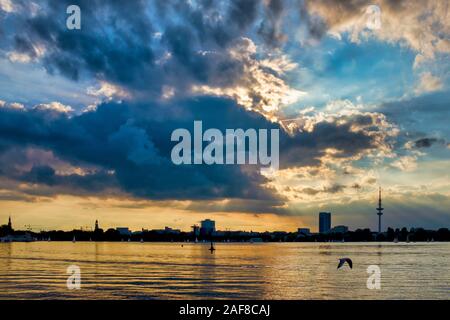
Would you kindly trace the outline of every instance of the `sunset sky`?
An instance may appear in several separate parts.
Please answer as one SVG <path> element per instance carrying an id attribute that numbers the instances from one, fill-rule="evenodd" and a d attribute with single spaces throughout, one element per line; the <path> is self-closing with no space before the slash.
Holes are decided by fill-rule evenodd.
<path id="1" fill-rule="evenodd" d="M 378 186 L 384 189 L 384 227 L 450 227 L 450 1 L 394 0 L 367 1 L 363 0 L 194 0 L 136 1 L 64 0 L 54 1 L 0 0 L 0 225 L 11 215 L 17 230 L 29 225 L 35 230 L 92 226 L 97 218 L 103 228 L 125 226 L 135 229 L 172 227 L 188 230 L 189 226 L 205 218 L 214 218 L 218 229 L 267 230 L 296 230 L 299 226 L 317 230 L 318 211 L 332 211 L 333 225 L 344 224 L 352 229 L 368 227 L 376 230 Z M 174 165 L 169 157 L 172 148 L 171 133 L 176 127 L 192 130 L 194 120 L 202 120 L 204 128 L 280 129 L 280 170 L 268 174 L 255 165 Z M 81 30 L 68 30 L 66 9 L 71 3 L 81 7 Z M 381 13 L 381 28 L 370 28 L 369 5 L 378 5 Z"/>

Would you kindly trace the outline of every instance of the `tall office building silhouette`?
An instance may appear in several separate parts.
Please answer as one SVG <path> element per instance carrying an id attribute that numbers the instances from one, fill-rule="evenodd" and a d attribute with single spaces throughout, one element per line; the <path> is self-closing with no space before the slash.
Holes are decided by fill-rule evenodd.
<path id="1" fill-rule="evenodd" d="M 329 212 L 320 212 L 319 215 L 319 232 L 321 233 L 325 233 L 330 231 L 331 227 L 331 213 Z"/>

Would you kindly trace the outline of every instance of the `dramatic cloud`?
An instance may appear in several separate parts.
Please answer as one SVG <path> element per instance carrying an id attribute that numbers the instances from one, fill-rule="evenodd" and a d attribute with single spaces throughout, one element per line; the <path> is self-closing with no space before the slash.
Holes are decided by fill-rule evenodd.
<path id="1" fill-rule="evenodd" d="M 450 129 L 448 125 L 448 119 L 450 119 L 450 110 L 448 107 L 448 103 L 450 96 L 448 92 L 435 93 L 405 100 L 386 103 L 380 106 L 377 111 L 382 113 L 392 122 L 401 124 L 402 128 L 399 143 L 403 144 L 411 140 L 411 137 L 417 136 L 417 139 L 423 138 L 423 136 L 429 136 L 450 137 Z"/>
<path id="2" fill-rule="evenodd" d="M 2 29 L 15 31 L 0 42 L 10 60 L 16 62 L 28 62 L 35 60 L 43 64 L 50 74 L 58 73 L 74 80 L 92 76 L 99 81 L 99 88 L 90 88 L 88 93 L 94 96 L 124 98 L 132 95 L 138 99 L 171 98 L 176 91 L 178 97 L 194 94 L 209 94 L 233 97 L 240 105 L 266 113 L 272 113 L 283 106 L 297 101 L 303 93 L 290 87 L 283 78 L 285 72 L 291 70 L 297 65 L 283 55 L 265 51 L 264 45 L 273 44 L 283 38 L 278 30 L 283 6 L 281 1 L 235 0 L 228 3 L 169 1 L 163 3 L 138 1 L 127 2 L 81 1 L 40 1 L 40 10 L 28 15 L 25 1 L 17 4 L 23 8 L 20 15 L 14 15 L 0 23 Z M 70 4 L 77 4 L 82 9 L 82 30 L 70 31 L 65 28 L 65 8 Z M 256 28 L 260 23 L 260 51 L 254 42 L 245 36 L 251 27 Z M 133 19 L 128 18 L 133 11 Z"/>
<path id="3" fill-rule="evenodd" d="M 88 191 L 99 194 L 115 189 L 138 198 L 179 200 L 186 199 L 221 199 L 230 198 L 256 200 L 264 200 L 267 212 L 271 211 L 269 203 L 273 206 L 281 205 L 284 199 L 272 188 L 267 186 L 269 180 L 260 174 L 258 166 L 174 166 L 169 158 L 173 144 L 170 140 L 170 133 L 176 128 L 186 128 L 192 130 L 193 121 L 201 116 L 205 128 L 212 127 L 224 131 L 229 127 L 267 129 L 280 127 L 254 112 L 245 111 L 230 101 L 210 98 L 197 100 L 178 101 L 170 107 L 164 104 L 151 106 L 138 104 L 101 104 L 96 110 L 77 115 L 69 115 L 59 110 L 55 113 L 53 108 L 36 107 L 26 110 L 18 110 L 11 108 L 2 108 L 0 120 L 1 144 L 6 151 L 13 147 L 50 150 L 55 157 L 82 171 L 62 172 L 52 167 L 52 159 L 47 165 L 40 162 L 23 166 L 9 165 L 10 169 L 3 171 L 4 176 L 22 183 L 39 184 L 56 187 L 55 192 L 67 192 L 72 189 L 75 194 Z M 307 165 L 320 165 L 324 157 L 347 158 L 357 158 L 377 147 L 379 136 L 355 130 L 355 126 L 374 126 L 370 115 L 367 119 L 356 117 L 339 118 L 329 122 L 318 122 L 310 132 L 299 131 L 288 134 L 281 129 L 280 143 L 282 152 L 280 162 L 282 168 L 297 167 Z M 337 186 L 330 186 L 325 192 L 338 192 Z M 328 154 L 330 149 L 337 151 L 332 155 Z"/>
<path id="4" fill-rule="evenodd" d="M 267 0 L 267 5 L 265 9 L 266 13 L 265 17 L 261 23 L 258 32 L 264 39 L 266 43 L 273 47 L 277 47 L 285 41 L 286 41 L 287 37 L 282 31 L 283 17 L 285 14 L 285 10 L 283 0 Z"/>
<path id="5" fill-rule="evenodd" d="M 91 197 L 126 199 L 129 207 L 156 202 L 175 209 L 203 212 L 272 213 L 283 215 L 311 214 L 329 206 L 345 211 L 355 204 L 362 210 L 379 184 L 388 184 L 398 197 L 395 204 L 399 208 L 407 187 L 419 181 L 428 181 L 424 202 L 433 200 L 433 194 L 446 197 L 450 188 L 439 171 L 448 168 L 450 132 L 448 58 L 450 51 L 450 28 L 447 1 L 383 0 L 373 3 L 368 0 L 254 0 L 130 1 L 70 0 L 50 1 L 0 0 L 0 83 L 3 89 L 0 95 L 0 201 L 48 201 L 59 196 Z M 204 129 L 280 129 L 280 170 L 271 172 L 254 165 L 207 165 L 175 166 L 170 159 L 172 130 L 180 128 L 193 129 L 194 120 L 202 120 Z M 66 29 L 67 5 L 80 5 L 82 17 L 81 30 Z M 369 5 L 379 5 L 381 16 L 379 28 L 370 23 Z M 420 203 L 420 209 L 434 208 L 431 203 Z M 443 210 L 435 209 L 437 216 L 444 217 Z"/>
<path id="6" fill-rule="evenodd" d="M 214 112 L 224 112 L 224 117 L 234 113 L 243 127 L 246 122 L 271 126 L 263 118 L 248 115 L 229 103 L 216 100 L 205 100 L 202 106 L 194 105 L 190 110 L 188 105 L 183 112 L 192 114 L 179 118 L 170 115 L 170 111 L 163 111 L 166 115 L 163 128 L 154 116 L 163 110 L 149 112 L 150 108 L 120 104 L 101 105 L 94 111 L 70 117 L 61 112 L 53 113 L 53 109 L 37 108 L 26 110 L 18 110 L 10 108 L 2 108 L 2 113 L 0 129 L 2 133 L 1 146 L 7 150 L 13 146 L 30 147 L 51 150 L 57 158 L 75 165 L 91 165 L 101 169 L 92 173 L 63 175 L 58 173 L 50 166 L 35 166 L 24 172 L 16 170 L 5 170 L 3 174 L 12 179 L 16 179 L 23 182 L 80 188 L 84 186 L 93 192 L 100 192 L 102 188 L 119 186 L 123 191 L 138 197 L 157 199 L 175 199 L 227 197 L 276 199 L 263 186 L 265 179 L 256 170 L 242 169 L 237 166 L 214 167 L 198 166 L 177 167 L 170 162 L 170 134 L 173 129 L 179 127 L 190 128 L 202 107 L 216 108 Z M 216 127 L 226 127 L 226 123 L 220 126 L 216 122 Z M 206 117 L 213 118 L 213 111 Z M 98 178 L 98 184 L 93 183 Z"/>
<path id="7" fill-rule="evenodd" d="M 230 49 L 230 55 L 237 61 L 241 61 L 243 68 L 240 80 L 230 86 L 222 84 L 222 87 L 215 87 L 210 85 L 194 86 L 192 91 L 196 94 L 206 94 L 229 97 L 235 99 L 237 103 L 249 110 L 255 110 L 276 121 L 276 115 L 281 107 L 297 102 L 305 93 L 299 90 L 290 88 L 279 76 L 297 66 L 284 56 L 273 58 L 269 58 L 259 61 L 255 59 L 256 52 L 256 48 L 253 42 L 247 38 L 243 38 L 234 47 Z"/>
<path id="8" fill-rule="evenodd" d="M 450 24 L 448 2 L 437 0 L 430 1 L 410 0 L 383 0 L 376 3 L 381 10 L 381 28 L 373 30 L 366 26 L 370 18 L 367 13 L 367 8 L 375 3 L 368 0 L 338 0 L 334 1 L 313 0 L 304 2 L 310 15 L 319 17 L 327 27 L 328 31 L 339 35 L 345 32 L 349 33 L 352 41 L 358 42 L 363 38 L 373 35 L 383 41 L 404 43 L 417 52 L 415 66 L 419 66 L 423 61 L 434 59 L 437 53 L 449 53 Z"/>
<path id="9" fill-rule="evenodd" d="M 416 148 L 428 148 L 432 146 L 434 144 L 439 142 L 443 142 L 442 140 L 435 138 L 423 138 L 415 141 L 414 144 Z"/>

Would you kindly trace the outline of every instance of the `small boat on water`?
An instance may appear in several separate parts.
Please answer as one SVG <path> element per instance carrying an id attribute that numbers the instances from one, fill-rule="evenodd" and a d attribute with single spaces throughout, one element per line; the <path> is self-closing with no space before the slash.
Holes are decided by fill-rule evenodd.
<path id="1" fill-rule="evenodd" d="M 24 233 L 26 234 L 20 234 L 8 235 L 0 238 L 0 242 L 32 242 L 36 240 L 28 233 Z"/>
<path id="2" fill-rule="evenodd" d="M 211 252 L 212 253 L 216 250 L 214 246 L 212 241 L 211 240 L 211 245 L 209 249 Z"/>

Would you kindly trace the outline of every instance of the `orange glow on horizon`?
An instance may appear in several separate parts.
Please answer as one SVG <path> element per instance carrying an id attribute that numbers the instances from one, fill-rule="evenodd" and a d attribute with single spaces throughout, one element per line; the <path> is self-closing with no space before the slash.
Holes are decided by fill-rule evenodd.
<path id="1" fill-rule="evenodd" d="M 273 214 L 258 214 L 234 212 L 194 212 L 169 206 L 162 206 L 154 203 L 141 207 L 137 206 L 133 207 L 133 202 L 129 200 L 86 198 L 67 196 L 58 196 L 51 200 L 33 203 L 29 202 L 1 201 L 0 224 L 6 223 L 11 214 L 14 229 L 24 230 L 30 227 L 33 231 L 48 230 L 69 230 L 82 228 L 87 230 L 93 228 L 95 220 L 98 220 L 101 228 L 105 229 L 123 226 L 135 231 L 143 229 L 162 229 L 166 226 L 184 231 L 190 231 L 193 224 L 198 224 L 201 220 L 209 218 L 216 221 L 216 228 L 223 231 L 230 230 L 253 231 L 295 231 L 301 227 L 314 228 L 311 224 L 309 217 L 287 216 L 281 216 Z"/>

